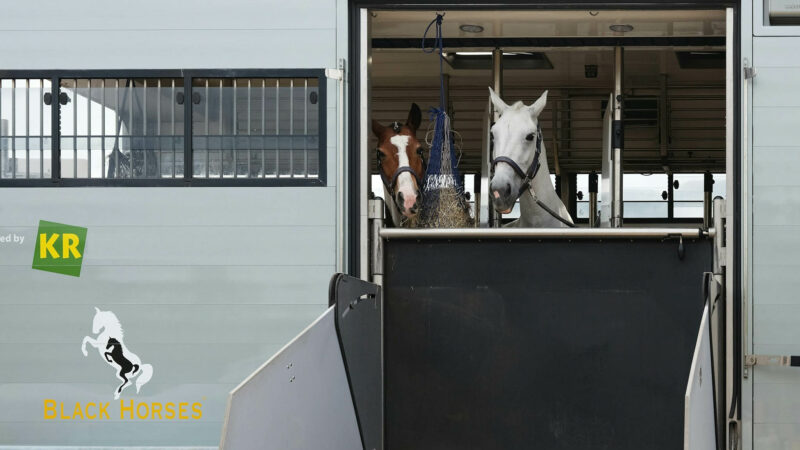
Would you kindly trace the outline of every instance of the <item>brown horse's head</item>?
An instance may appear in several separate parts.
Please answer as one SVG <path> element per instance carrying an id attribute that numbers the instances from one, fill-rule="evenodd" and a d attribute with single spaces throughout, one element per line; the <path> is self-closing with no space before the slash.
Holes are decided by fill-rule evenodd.
<path id="1" fill-rule="evenodd" d="M 418 213 L 421 201 L 420 188 L 425 173 L 422 155 L 423 149 L 415 134 L 421 122 L 421 110 L 415 102 L 411 107 L 407 121 L 403 125 L 396 121 L 387 127 L 374 120 L 372 122 L 372 130 L 378 141 L 376 152 L 378 168 L 386 190 L 392 197 L 400 212 L 407 217 L 413 217 Z"/>

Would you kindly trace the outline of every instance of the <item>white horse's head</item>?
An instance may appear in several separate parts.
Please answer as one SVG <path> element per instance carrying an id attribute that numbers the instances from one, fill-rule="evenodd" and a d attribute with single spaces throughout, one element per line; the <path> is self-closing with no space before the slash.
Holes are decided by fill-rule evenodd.
<path id="1" fill-rule="evenodd" d="M 547 90 L 532 104 L 528 107 L 519 101 L 509 106 L 489 87 L 490 99 L 496 110 L 500 113 L 500 117 L 491 129 L 494 152 L 494 158 L 503 157 L 510 159 L 524 172 L 530 168 L 534 162 L 539 130 L 538 119 L 546 104 L 547 96 Z M 510 212 L 521 192 L 526 179 L 509 163 L 497 163 L 490 181 L 490 192 L 495 209 L 503 213 Z M 543 147 L 540 161 L 546 160 Z"/>
<path id="2" fill-rule="evenodd" d="M 95 314 L 93 319 L 92 330 L 93 334 L 99 334 L 103 328 L 111 335 L 120 339 L 122 338 L 122 329 L 119 320 L 113 312 L 109 311 L 101 311 L 99 308 L 95 307 Z"/>

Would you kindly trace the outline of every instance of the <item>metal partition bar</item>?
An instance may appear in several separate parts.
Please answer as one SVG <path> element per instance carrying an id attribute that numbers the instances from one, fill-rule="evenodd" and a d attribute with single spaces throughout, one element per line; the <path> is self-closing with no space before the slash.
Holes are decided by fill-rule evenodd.
<path id="1" fill-rule="evenodd" d="M 624 70 L 623 59 L 624 55 L 622 47 L 615 47 L 615 74 L 614 97 L 614 104 L 612 128 L 612 191 L 612 202 L 611 227 L 622 227 L 623 215 L 623 167 L 622 156 L 624 141 L 623 114 L 624 103 L 623 96 L 623 84 Z"/>
<path id="2" fill-rule="evenodd" d="M 716 230 L 712 228 L 706 231 L 698 228 L 573 228 L 566 229 L 560 228 L 541 228 L 519 229 L 507 228 L 485 229 L 416 229 L 384 228 L 380 230 L 380 238 L 389 239 L 486 239 L 535 238 L 550 239 L 555 238 L 563 240 L 586 238 L 595 239 L 649 239 L 710 238 L 716 236 Z"/>

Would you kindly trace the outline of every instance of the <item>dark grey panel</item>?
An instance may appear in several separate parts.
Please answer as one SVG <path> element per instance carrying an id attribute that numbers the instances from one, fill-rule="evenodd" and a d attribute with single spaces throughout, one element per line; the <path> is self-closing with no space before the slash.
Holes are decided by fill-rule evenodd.
<path id="1" fill-rule="evenodd" d="M 684 394 L 703 304 L 701 282 L 711 263 L 711 242 L 685 240 L 685 258 L 679 260 L 676 240 L 541 241 L 520 239 L 511 241 L 441 241 L 389 240 L 385 248 L 385 399 L 386 449 L 536 448 L 541 449 L 674 449 L 682 447 Z"/>
<path id="2" fill-rule="evenodd" d="M 382 449 L 383 394 L 382 351 L 381 323 L 382 317 L 382 303 L 380 286 L 343 274 L 336 274 L 331 281 L 332 302 L 336 304 L 336 327 L 364 448 L 368 450 Z"/>

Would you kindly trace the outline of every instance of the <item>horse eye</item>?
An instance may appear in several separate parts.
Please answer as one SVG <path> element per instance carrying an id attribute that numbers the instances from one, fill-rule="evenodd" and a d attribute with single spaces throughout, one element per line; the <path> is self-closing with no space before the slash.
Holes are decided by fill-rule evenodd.
<path id="1" fill-rule="evenodd" d="M 528 141 L 533 141 L 534 137 L 534 135 L 535 134 L 531 133 L 524 138 Z"/>

